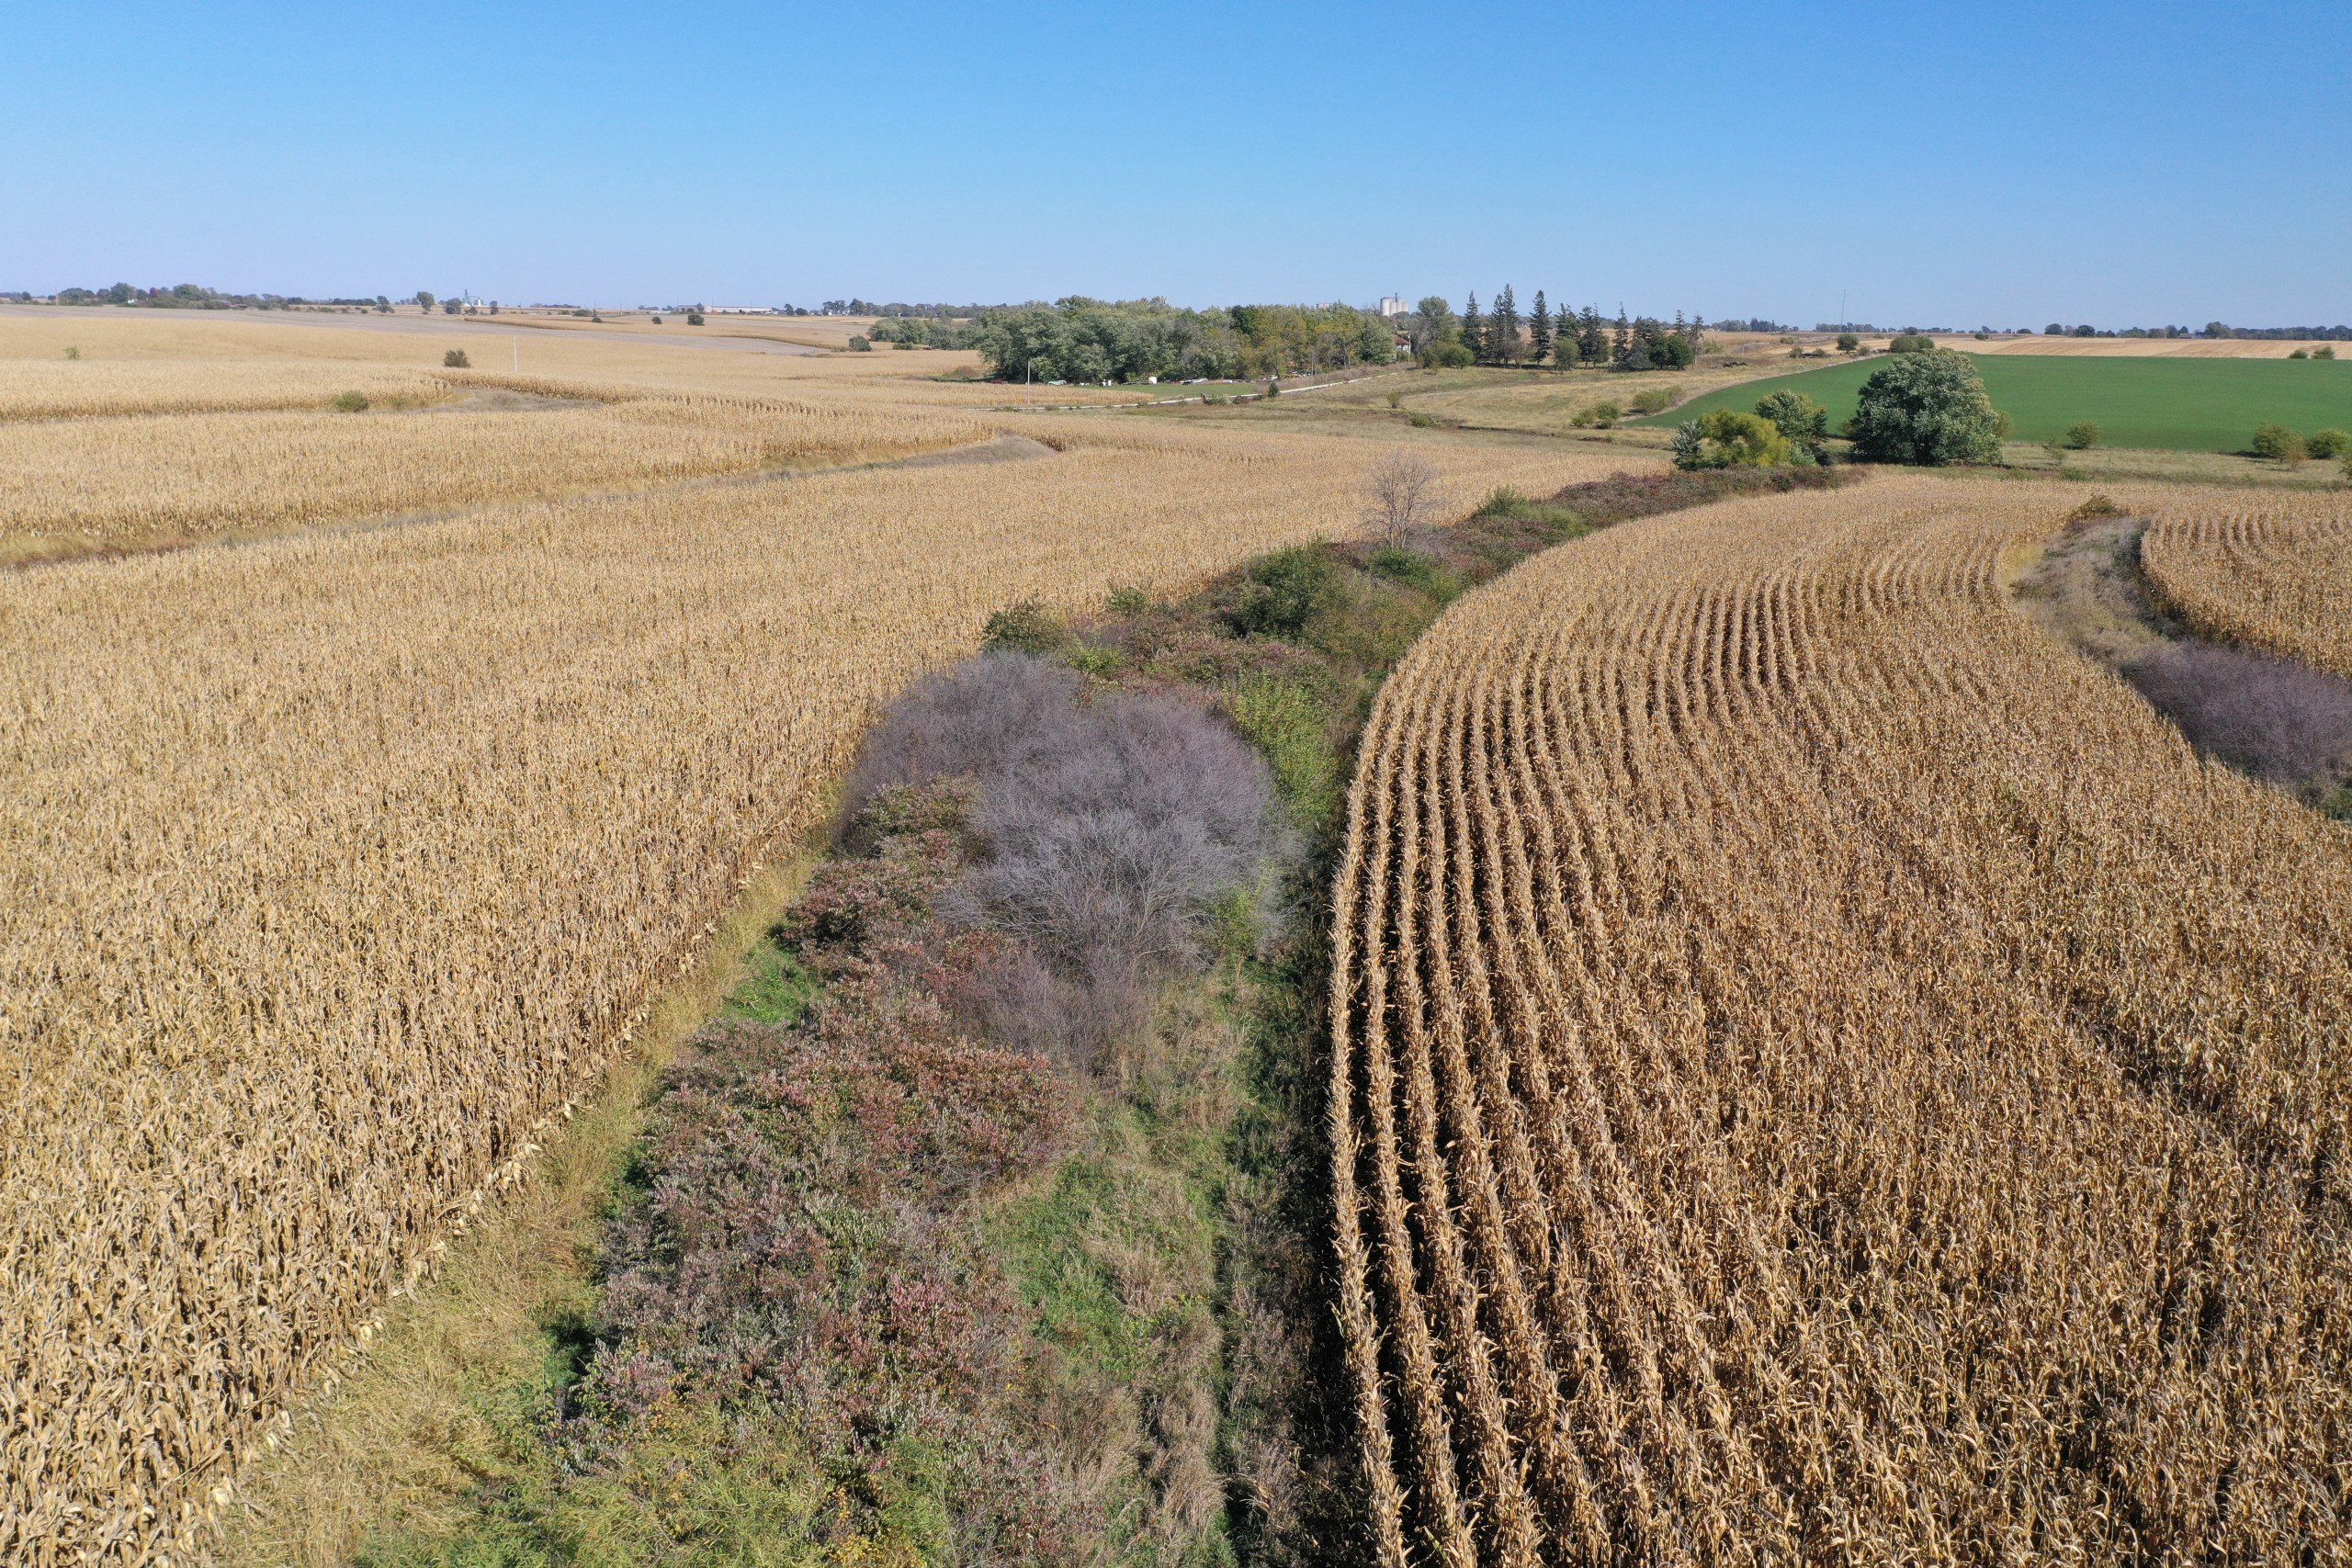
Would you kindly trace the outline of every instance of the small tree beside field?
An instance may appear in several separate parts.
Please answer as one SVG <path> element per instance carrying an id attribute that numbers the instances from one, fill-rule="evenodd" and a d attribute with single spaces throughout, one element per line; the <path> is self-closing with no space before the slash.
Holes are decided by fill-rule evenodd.
<path id="1" fill-rule="evenodd" d="M 1671 448 L 1676 466 L 1684 469 L 1786 466 L 1794 455 L 1792 444 L 1771 421 L 1758 414 L 1732 410 L 1715 410 L 1678 427 Z"/>
<path id="2" fill-rule="evenodd" d="M 2301 463 L 2310 455 L 2307 444 L 2301 434 L 2280 424 L 2266 422 L 2258 426 L 2250 446 L 2256 456 L 2290 466 Z"/>
<path id="3" fill-rule="evenodd" d="M 1753 412 L 1771 423 L 1794 449 L 1799 449 L 1804 457 L 1817 457 L 1829 434 L 1828 412 L 1804 393 L 1784 389 L 1758 400 Z"/>
<path id="4" fill-rule="evenodd" d="M 1367 520 L 1384 543 L 1400 543 L 1412 530 L 1430 523 L 1437 501 L 1438 470 L 1420 456 L 1398 449 L 1381 460 L 1372 470 L 1365 488 Z"/>

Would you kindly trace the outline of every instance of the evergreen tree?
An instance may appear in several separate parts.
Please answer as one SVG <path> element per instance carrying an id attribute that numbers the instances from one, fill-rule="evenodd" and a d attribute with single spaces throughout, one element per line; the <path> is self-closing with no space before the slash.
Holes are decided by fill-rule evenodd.
<path id="1" fill-rule="evenodd" d="M 1577 336 L 1578 357 L 1585 364 L 1598 365 L 1605 362 L 1609 353 L 1609 345 L 1602 321 L 1595 306 L 1589 304 L 1580 314 Z"/>
<path id="2" fill-rule="evenodd" d="M 1621 301 L 1620 312 L 1615 321 L 1610 343 L 1609 361 L 1614 368 L 1625 368 L 1631 364 L 1634 339 L 1631 325 Z"/>
<path id="3" fill-rule="evenodd" d="M 1544 292 L 1539 288 L 1536 295 L 1530 325 L 1530 356 L 1532 362 L 1539 365 L 1552 353 L 1554 339 L 1553 324 Z"/>
<path id="4" fill-rule="evenodd" d="M 1487 358 L 1487 344 L 1485 325 L 1477 307 L 1475 291 L 1467 297 L 1461 319 L 1463 342 L 1471 351 L 1476 360 L 1482 363 Z"/>
<path id="5" fill-rule="evenodd" d="M 1704 320 L 1702 314 L 1694 313 L 1686 324 L 1682 313 L 1677 312 L 1677 333 L 1682 337 L 1687 347 L 1681 362 L 1686 366 L 1694 363 L 1702 348 Z"/>
<path id="6" fill-rule="evenodd" d="M 1507 284 L 1497 298 L 1491 318 L 1490 331 L 1492 357 L 1497 364 L 1508 364 L 1515 361 L 1519 355 L 1521 317 L 1517 308 L 1512 286 Z"/>

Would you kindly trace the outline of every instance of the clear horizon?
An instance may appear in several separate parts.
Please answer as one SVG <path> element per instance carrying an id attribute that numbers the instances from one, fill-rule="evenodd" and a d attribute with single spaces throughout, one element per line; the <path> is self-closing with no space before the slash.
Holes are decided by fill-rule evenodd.
<path id="1" fill-rule="evenodd" d="M 2352 234 L 2331 179 L 2352 121 L 2331 85 L 2352 61 L 2340 12 L 2312 4 L 1979 7 L 1962 17 L 1815 3 L 1764 14 L 1708 4 L 1660 24 L 1592 7 L 1206 6 L 1182 21 L 1043 5 L 988 15 L 906 4 L 841 13 L 709 3 L 681 9 L 420 6 L 386 21 L 278 6 L 110 8 L 104 29 L 61 6 L 25 6 L 0 62 L 0 289 L 177 284 L 316 298 L 464 290 L 510 302 L 817 304 L 830 299 L 967 303 L 1088 295 L 1202 305 L 1493 292 L 1642 313 L 1953 326 L 2324 326 L 2352 319 L 2341 257 Z"/>

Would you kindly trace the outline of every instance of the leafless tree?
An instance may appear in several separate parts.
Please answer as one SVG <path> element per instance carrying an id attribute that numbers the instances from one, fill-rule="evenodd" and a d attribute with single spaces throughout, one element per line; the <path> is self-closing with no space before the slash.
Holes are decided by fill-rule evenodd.
<path id="1" fill-rule="evenodd" d="M 1400 543 L 1412 530 L 1430 522 L 1437 502 L 1438 470 L 1423 457 L 1403 450 L 1395 450 L 1373 468 L 1365 487 L 1366 518 L 1385 543 Z"/>

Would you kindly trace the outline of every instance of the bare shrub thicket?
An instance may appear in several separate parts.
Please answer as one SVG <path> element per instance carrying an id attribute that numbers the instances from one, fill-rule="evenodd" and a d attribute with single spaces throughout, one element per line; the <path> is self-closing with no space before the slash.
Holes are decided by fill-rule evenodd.
<path id="1" fill-rule="evenodd" d="M 960 777 L 971 780 L 979 858 L 945 901 L 950 913 L 1016 936 L 1021 943 L 972 994 L 983 1023 L 1012 1043 L 1085 1061 L 1129 1021 L 1149 978 L 1195 953 L 1217 901 L 1250 893 L 1265 861 L 1281 848 L 1265 763 L 1225 725 L 1201 707 L 1170 696 L 1109 694 L 1083 703 L 1077 673 L 1044 660 L 1010 652 L 986 655 L 924 681 L 891 709 L 874 732 L 851 783 L 852 811 L 890 786 Z"/>
<path id="2" fill-rule="evenodd" d="M 2254 774 L 2285 785 L 2322 778 L 2352 761 L 2352 682 L 2292 660 L 2232 647 L 2190 642 L 2169 644 L 2135 663 L 2129 671 L 2133 683 L 2199 747 Z"/>

